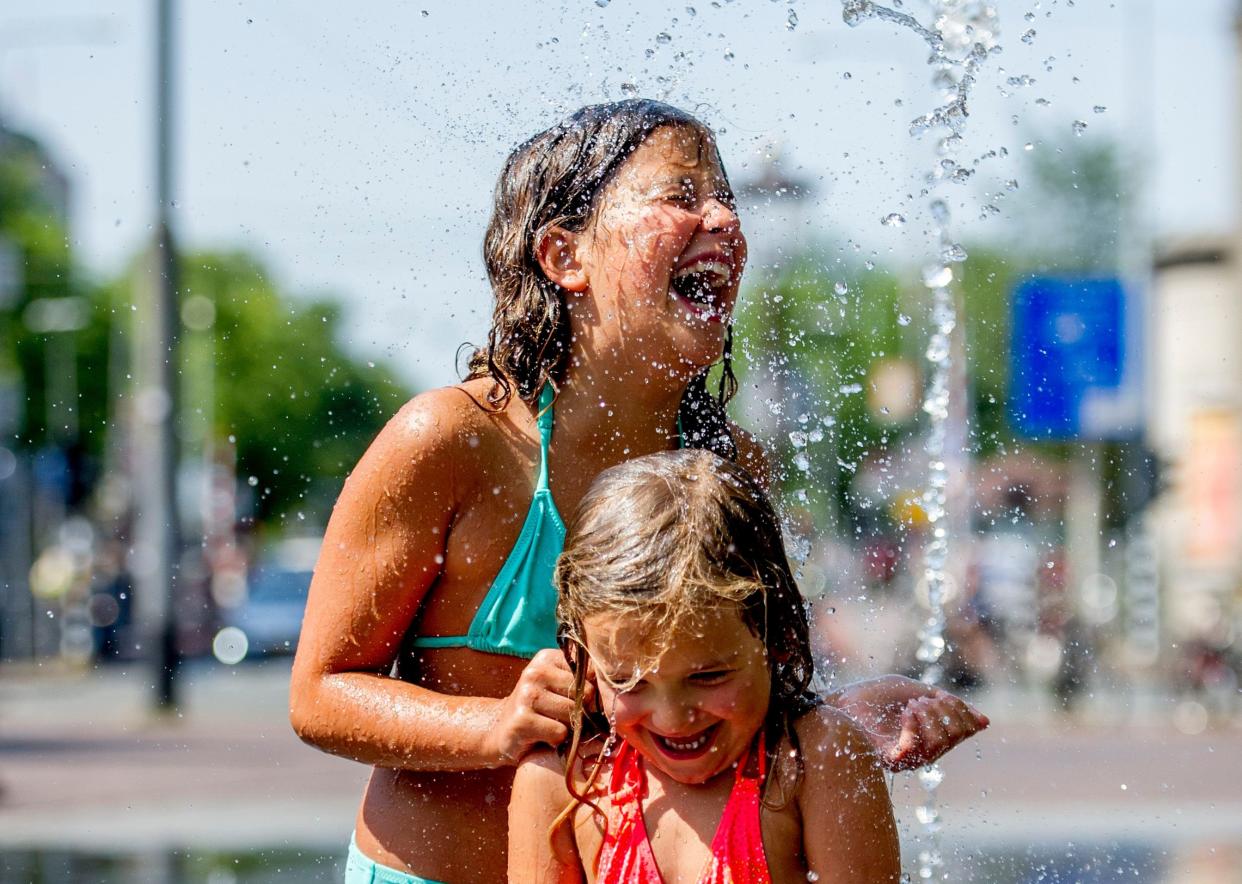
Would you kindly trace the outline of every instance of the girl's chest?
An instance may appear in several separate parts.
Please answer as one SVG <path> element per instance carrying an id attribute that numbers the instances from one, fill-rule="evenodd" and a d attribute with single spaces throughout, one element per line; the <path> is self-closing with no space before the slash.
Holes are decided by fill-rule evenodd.
<path id="1" fill-rule="evenodd" d="M 648 849 L 647 859 L 654 862 L 661 884 L 700 884 L 711 864 L 729 856 L 735 859 L 746 852 L 737 848 L 747 843 L 748 837 L 757 827 L 771 882 L 775 884 L 804 884 L 807 870 L 802 853 L 800 821 L 794 804 L 775 808 L 762 803 L 749 821 L 735 811 L 726 815 L 732 792 L 731 788 L 687 802 L 678 802 L 673 795 L 650 794 L 642 804 L 641 819 L 634 818 L 635 808 L 604 804 L 607 821 L 607 836 L 599 815 L 579 811 L 576 832 L 578 851 L 590 883 L 602 882 L 599 860 L 606 849 L 628 853 L 627 861 L 634 862 Z M 726 837 L 733 842 L 731 850 L 724 847 Z M 720 831 L 731 826 L 732 832 Z M 644 834 L 647 845 L 641 843 Z"/>

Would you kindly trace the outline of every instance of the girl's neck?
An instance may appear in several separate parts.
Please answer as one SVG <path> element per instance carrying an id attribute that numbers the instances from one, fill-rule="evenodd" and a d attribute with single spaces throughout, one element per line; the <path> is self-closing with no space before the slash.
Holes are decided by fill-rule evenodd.
<path id="1" fill-rule="evenodd" d="M 656 379 L 650 374 L 619 369 L 616 361 L 578 357 L 571 359 L 558 395 L 556 410 L 557 430 L 570 438 L 593 446 L 601 453 L 613 453 L 634 457 L 668 448 L 678 435 L 677 414 L 686 381 L 665 376 Z"/>

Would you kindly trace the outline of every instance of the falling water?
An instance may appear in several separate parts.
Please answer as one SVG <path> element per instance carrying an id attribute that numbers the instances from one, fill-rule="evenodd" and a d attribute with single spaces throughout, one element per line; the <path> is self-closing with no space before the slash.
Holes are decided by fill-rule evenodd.
<path id="1" fill-rule="evenodd" d="M 924 573 L 929 613 L 918 634 L 917 660 L 923 665 L 922 681 L 935 686 L 944 676 L 940 661 L 944 652 L 946 571 L 950 541 L 946 513 L 950 470 L 946 463 L 953 356 L 953 334 L 957 321 L 953 290 L 953 265 L 968 257 L 952 236 L 950 211 L 940 192 L 948 184 L 964 182 L 971 174 L 952 158 L 961 148 L 970 95 L 980 65 L 996 50 L 997 18 L 994 6 L 981 0 L 927 0 L 933 23 L 927 28 L 911 15 L 867 0 L 843 0 L 843 19 L 852 27 L 868 19 L 886 20 L 913 31 L 931 47 L 932 85 L 944 94 L 944 103 L 910 122 L 910 135 L 917 137 L 934 132 L 940 136 L 925 189 L 931 221 L 932 251 L 921 278 L 931 297 L 931 332 L 926 352 L 930 380 L 923 407 L 929 419 L 926 446 L 929 473 L 922 499 L 931 534 L 924 552 Z M 937 764 L 920 769 L 918 777 L 926 797 L 915 813 L 925 832 L 918 855 L 917 875 L 920 880 L 945 879 L 939 845 L 940 817 L 935 793 L 944 775 Z"/>

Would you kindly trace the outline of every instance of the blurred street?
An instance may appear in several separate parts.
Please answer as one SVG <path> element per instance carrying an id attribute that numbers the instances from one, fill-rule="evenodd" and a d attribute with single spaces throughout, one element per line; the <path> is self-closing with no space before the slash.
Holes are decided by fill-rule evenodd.
<path id="1" fill-rule="evenodd" d="M 186 678 L 186 712 L 174 719 L 154 719 L 146 712 L 144 679 L 117 667 L 85 675 L 8 666 L 0 674 L 0 852 L 18 847 L 88 851 L 182 849 L 245 850 L 276 847 L 339 851 L 348 839 L 366 769 L 305 747 L 290 731 L 285 716 L 288 661 L 276 660 L 257 665 L 192 667 Z M 1160 697 L 1129 698 L 1110 712 L 1106 703 L 1086 707 L 1075 721 L 1057 721 L 1032 696 L 994 692 L 976 700 L 993 718 L 994 726 L 947 761 L 942 788 L 946 843 L 972 846 L 1136 841 L 1173 852 L 1209 845 L 1242 861 L 1242 778 L 1236 761 L 1242 753 L 1242 727 L 1227 726 L 1188 736 L 1171 726 L 1171 701 Z M 899 775 L 893 788 L 901 819 L 908 828 L 922 791 L 913 775 Z"/>
<path id="2" fill-rule="evenodd" d="M 192 669 L 187 673 L 185 713 L 177 718 L 156 719 L 147 712 L 146 679 L 118 667 L 85 676 L 17 668 L 0 669 L 0 849 L 14 846 L 98 850 L 186 847 L 236 850 L 281 845 L 304 846 L 345 845 L 366 773 L 364 767 L 306 748 L 289 729 L 286 716 L 287 660 L 265 665 Z"/>

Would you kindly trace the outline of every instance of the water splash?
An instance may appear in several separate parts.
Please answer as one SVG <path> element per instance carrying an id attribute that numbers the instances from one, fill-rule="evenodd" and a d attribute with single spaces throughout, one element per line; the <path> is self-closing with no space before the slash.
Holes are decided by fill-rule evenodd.
<path id="1" fill-rule="evenodd" d="M 922 681 L 935 686 L 943 679 L 941 660 L 946 649 L 945 610 L 950 542 L 947 515 L 950 468 L 946 461 L 954 361 L 954 332 L 958 323 L 953 292 L 953 264 L 967 260 L 967 253 L 952 235 L 949 205 L 936 192 L 946 183 L 964 183 L 973 172 L 951 158 L 962 145 L 962 134 L 969 115 L 969 99 L 981 66 L 998 49 L 998 20 L 995 6 L 983 0 L 928 0 L 934 22 L 927 27 L 910 15 L 867 0 L 842 0 L 844 22 L 854 27 L 871 18 L 890 22 L 912 31 L 931 47 L 932 84 L 944 93 L 948 101 L 911 121 L 909 129 L 914 138 L 932 132 L 942 132 L 935 162 L 926 178 L 932 240 L 929 251 L 935 257 L 923 268 L 922 281 L 931 298 L 931 331 L 925 353 L 930 378 L 922 409 L 929 419 L 925 449 L 928 459 L 927 483 L 920 500 L 931 531 L 924 550 L 922 584 L 926 589 L 928 615 L 919 630 L 916 656 L 922 665 Z M 926 834 L 917 853 L 917 879 L 926 881 L 946 879 L 939 843 L 941 820 L 935 794 L 944 777 L 940 767 L 933 765 L 921 769 L 917 777 L 926 797 L 915 813 Z M 1010 85 L 1030 85 L 1029 79 Z"/>

